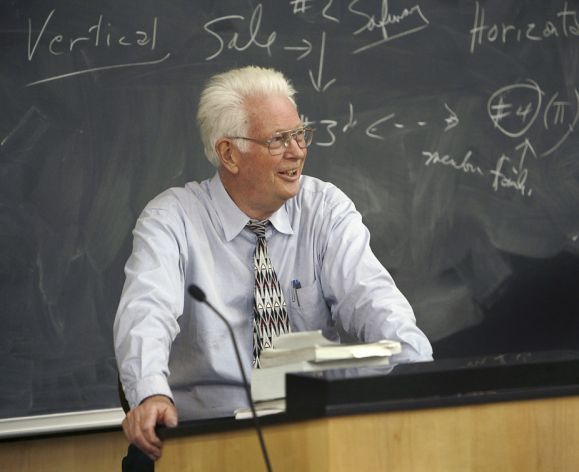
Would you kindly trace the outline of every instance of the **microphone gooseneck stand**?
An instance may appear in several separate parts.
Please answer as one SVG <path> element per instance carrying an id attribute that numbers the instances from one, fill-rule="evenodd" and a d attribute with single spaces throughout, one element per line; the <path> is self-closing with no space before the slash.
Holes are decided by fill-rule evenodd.
<path id="1" fill-rule="evenodd" d="M 269 457 L 263 437 L 262 431 L 259 422 L 256 412 L 254 403 L 251 396 L 250 385 L 244 371 L 238 346 L 231 325 L 226 319 L 206 298 L 204 291 L 196 285 L 190 285 L 188 289 L 189 294 L 196 300 L 207 305 L 226 325 L 233 343 L 239 368 L 242 376 L 244 389 L 249 403 L 254 421 L 255 428 L 258 436 L 261 449 L 268 472 L 272 472 L 272 469 Z"/>

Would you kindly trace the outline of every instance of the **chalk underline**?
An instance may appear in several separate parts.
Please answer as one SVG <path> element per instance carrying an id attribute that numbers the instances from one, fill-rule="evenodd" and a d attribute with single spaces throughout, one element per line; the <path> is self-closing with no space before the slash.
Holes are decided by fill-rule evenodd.
<path id="1" fill-rule="evenodd" d="M 100 71 L 115 69 L 134 67 L 154 65 L 162 62 L 169 58 L 171 54 L 167 53 L 165 56 L 159 59 L 150 61 L 125 64 L 121 64 L 105 66 L 82 70 L 51 77 L 32 82 L 27 84 L 26 87 L 27 87 L 71 77 L 90 73 Z"/>

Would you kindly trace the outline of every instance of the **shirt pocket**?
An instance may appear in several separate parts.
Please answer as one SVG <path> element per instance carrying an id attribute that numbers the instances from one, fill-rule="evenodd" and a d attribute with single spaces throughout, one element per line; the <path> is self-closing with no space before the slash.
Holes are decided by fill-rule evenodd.
<path id="1" fill-rule="evenodd" d="M 321 329 L 325 335 L 330 333 L 332 327 L 330 311 L 325 301 L 321 287 L 317 280 L 311 284 L 300 288 L 296 288 L 292 285 L 287 291 L 286 302 L 291 325 L 293 330 L 300 331 Z"/>

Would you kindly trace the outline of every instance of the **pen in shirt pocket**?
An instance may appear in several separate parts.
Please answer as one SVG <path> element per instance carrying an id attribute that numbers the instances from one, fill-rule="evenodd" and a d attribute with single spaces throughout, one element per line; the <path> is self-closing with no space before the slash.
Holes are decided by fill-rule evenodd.
<path id="1" fill-rule="evenodd" d="M 301 287 L 301 282 L 297 279 L 293 279 L 295 280 L 292 280 L 293 293 L 297 302 L 298 305 L 301 309 L 301 305 L 299 300 L 298 289 L 302 288 Z"/>

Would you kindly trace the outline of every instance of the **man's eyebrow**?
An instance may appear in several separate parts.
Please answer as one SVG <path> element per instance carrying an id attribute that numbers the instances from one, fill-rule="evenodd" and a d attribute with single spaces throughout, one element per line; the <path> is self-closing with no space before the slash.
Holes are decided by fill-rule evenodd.
<path id="1" fill-rule="evenodd" d="M 274 134 L 280 134 L 294 131 L 304 127 L 306 126 L 302 123 L 299 124 L 299 125 L 293 128 L 289 129 L 278 129 L 274 131 Z"/>

